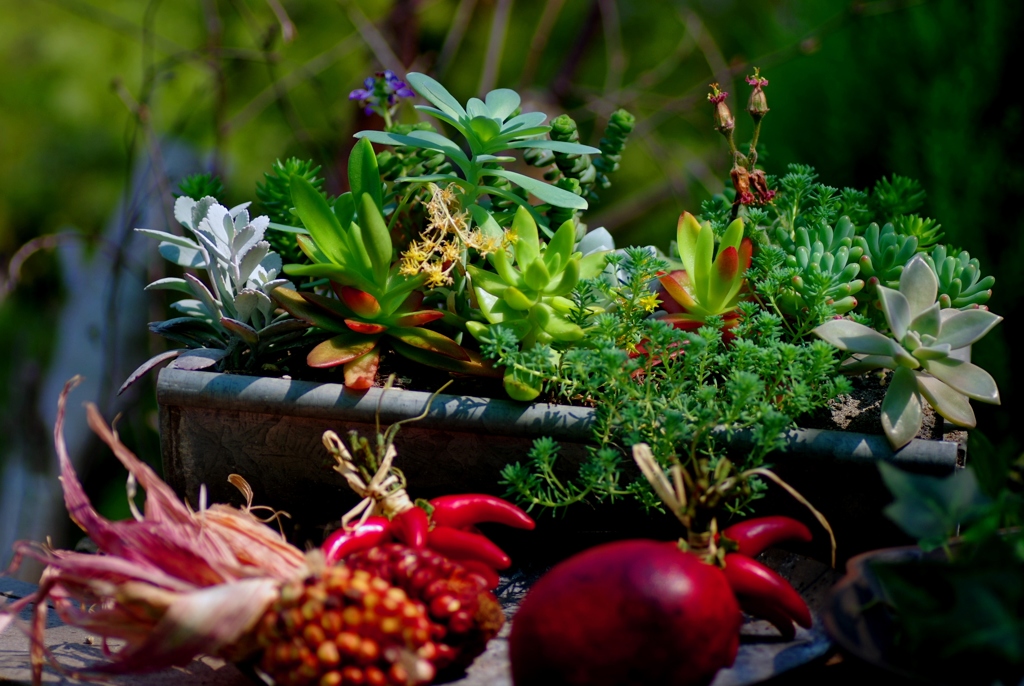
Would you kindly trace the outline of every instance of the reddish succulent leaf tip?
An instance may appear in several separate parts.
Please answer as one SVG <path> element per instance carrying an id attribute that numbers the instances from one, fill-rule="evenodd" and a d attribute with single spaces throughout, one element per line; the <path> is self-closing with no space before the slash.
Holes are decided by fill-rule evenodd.
<path id="1" fill-rule="evenodd" d="M 387 330 L 387 326 L 380 324 L 366 322 L 350 319 L 345 319 L 344 322 L 351 330 L 357 333 L 369 335 L 373 335 L 382 333 Z"/>
<path id="2" fill-rule="evenodd" d="M 339 288 L 332 283 L 336 292 L 346 305 L 359 315 L 366 317 L 373 317 L 378 315 L 381 310 L 379 303 L 375 297 L 368 293 L 359 289 L 349 286 L 342 286 Z"/>
<path id="3" fill-rule="evenodd" d="M 743 238 L 740 244 L 739 261 L 743 271 L 745 271 L 750 268 L 752 262 L 753 242 L 748 238 Z"/>
<path id="4" fill-rule="evenodd" d="M 735 278 L 739 271 L 739 258 L 737 250 L 731 246 L 720 252 L 716 260 L 715 265 L 721 278 L 726 281 L 730 281 Z"/>
<path id="5" fill-rule="evenodd" d="M 395 321 L 395 325 L 401 327 L 419 327 L 444 317 L 444 312 L 437 310 L 424 310 L 426 311 L 413 312 L 400 317 Z"/>

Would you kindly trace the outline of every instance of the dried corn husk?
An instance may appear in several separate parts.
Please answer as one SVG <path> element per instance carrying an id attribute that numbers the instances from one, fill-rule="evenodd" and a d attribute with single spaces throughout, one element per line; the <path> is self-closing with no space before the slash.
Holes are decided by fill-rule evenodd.
<path id="1" fill-rule="evenodd" d="M 218 504 L 195 512 L 182 502 L 154 471 L 126 448 L 92 405 L 87 406 L 89 424 L 147 493 L 144 511 L 131 520 L 111 522 L 95 511 L 79 482 L 68 455 L 62 433 L 67 395 L 77 383 L 77 378 L 67 383 L 60 399 L 54 436 L 66 506 L 72 519 L 97 544 L 99 555 L 53 549 L 46 545 L 25 541 L 16 543 L 12 570 L 27 556 L 47 565 L 35 594 L 0 607 L 0 632 L 7 627 L 22 609 L 34 604 L 31 626 L 25 627 L 32 640 L 31 656 L 34 682 L 40 683 L 43 660 L 48 656 L 42 639 L 48 600 L 65 623 L 81 627 L 105 639 L 123 639 L 127 644 L 111 656 L 111 662 L 90 668 L 93 673 L 120 673 L 157 670 L 186 663 L 199 654 L 226 654 L 237 659 L 254 624 L 278 595 L 280 584 L 305 572 L 305 555 L 246 510 Z"/>

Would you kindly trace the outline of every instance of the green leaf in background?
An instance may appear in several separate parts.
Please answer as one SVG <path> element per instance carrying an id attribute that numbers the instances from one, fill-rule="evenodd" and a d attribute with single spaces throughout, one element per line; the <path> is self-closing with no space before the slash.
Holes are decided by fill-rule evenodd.
<path id="1" fill-rule="evenodd" d="M 466 112 L 455 98 L 449 93 L 447 89 L 434 79 L 424 74 L 413 72 L 406 74 L 406 82 L 420 95 L 450 116 L 458 120 L 468 117 Z"/>
<path id="2" fill-rule="evenodd" d="M 896 654 L 915 670 L 946 682 L 950 673 L 972 674 L 970 678 L 955 683 L 1018 684 L 1024 660 L 1024 566 L 1010 554 L 1009 547 L 998 538 L 991 538 L 983 544 L 975 560 L 968 564 L 929 560 L 917 560 L 901 563 L 871 563 L 871 570 L 881 585 L 885 602 L 898 617 L 899 627 L 895 640 Z"/>
<path id="3" fill-rule="evenodd" d="M 370 141 L 364 138 L 358 141 L 353 148 L 348 160 L 348 171 L 350 188 L 353 198 L 358 199 L 364 194 L 369 195 L 379 211 L 383 211 L 382 185 L 376 156 Z"/>
<path id="4" fill-rule="evenodd" d="M 942 546 L 949 537 L 956 535 L 959 525 L 975 517 L 990 500 L 982 492 L 972 469 L 961 469 L 946 477 L 936 477 L 905 472 L 885 462 L 879 462 L 879 469 L 884 482 L 896 499 L 884 509 L 884 513 L 910 536 L 919 539 L 922 549 L 929 550 Z"/>
<path id="5" fill-rule="evenodd" d="M 483 171 L 483 175 L 496 176 L 508 179 L 536 197 L 543 202 L 560 207 L 585 210 L 588 206 L 587 200 L 572 193 L 525 175 L 500 169 L 488 169 Z"/>

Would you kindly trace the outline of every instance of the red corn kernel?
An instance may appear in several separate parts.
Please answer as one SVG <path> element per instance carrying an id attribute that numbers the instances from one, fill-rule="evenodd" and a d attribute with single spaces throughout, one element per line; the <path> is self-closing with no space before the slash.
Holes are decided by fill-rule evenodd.
<path id="1" fill-rule="evenodd" d="M 343 683 L 343 678 L 341 673 L 337 671 L 331 671 L 322 676 L 319 682 L 319 686 L 341 686 Z"/>
<path id="2" fill-rule="evenodd" d="M 360 686 L 365 683 L 365 679 L 363 671 L 357 667 L 353 666 L 347 666 L 342 671 L 343 683 L 346 686 Z"/>
<path id="3" fill-rule="evenodd" d="M 370 639 L 363 639 L 360 643 L 356 658 L 360 663 L 367 665 L 374 663 L 380 658 L 380 650 L 376 642 Z"/>

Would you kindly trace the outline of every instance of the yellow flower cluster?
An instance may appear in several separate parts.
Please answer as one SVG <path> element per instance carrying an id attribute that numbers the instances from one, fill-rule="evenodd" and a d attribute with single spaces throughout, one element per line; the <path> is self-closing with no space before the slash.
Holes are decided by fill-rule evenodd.
<path id="1" fill-rule="evenodd" d="M 432 288 L 452 284 L 451 272 L 462 263 L 464 250 L 472 248 L 483 255 L 503 249 L 505 245 L 514 241 L 514 237 L 506 233 L 502 236 L 485 235 L 479 228 L 469 228 L 469 214 L 461 208 L 455 183 L 443 188 L 431 183 L 427 185 L 431 198 L 424 203 L 429 219 L 427 227 L 421 234 L 419 240 L 413 241 L 401 257 L 400 274 L 413 276 L 421 273 L 427 275 L 426 286 Z"/>

